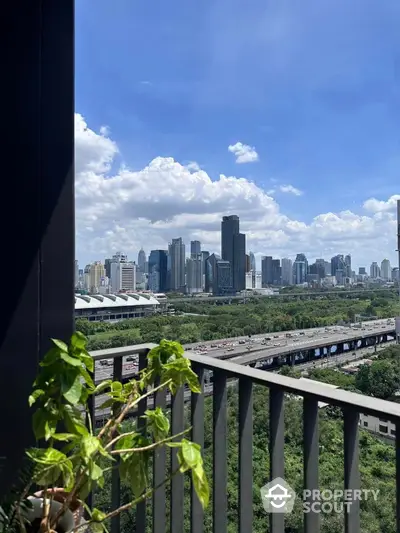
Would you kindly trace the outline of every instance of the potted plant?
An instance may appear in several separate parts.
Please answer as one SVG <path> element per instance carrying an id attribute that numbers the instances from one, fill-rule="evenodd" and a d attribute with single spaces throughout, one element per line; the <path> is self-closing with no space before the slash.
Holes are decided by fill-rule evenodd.
<path id="1" fill-rule="evenodd" d="M 129 412 L 136 409 L 142 399 L 162 390 L 167 390 L 173 395 L 185 384 L 192 392 L 201 393 L 198 380 L 179 343 L 164 340 L 149 352 L 147 366 L 137 377 L 126 383 L 110 380 L 104 381 L 97 385 L 93 382 L 94 361 L 86 349 L 87 339 L 77 331 L 72 336 L 69 344 L 53 339 L 53 346 L 43 359 L 28 402 L 34 409 L 32 418 L 34 435 L 41 446 L 28 449 L 26 453 L 33 467 L 32 474 L 12 506 L 0 506 L 0 533 L 71 533 L 89 526 L 93 533 L 103 531 L 107 520 L 131 508 L 151 495 L 155 488 L 149 487 L 148 464 L 152 453 L 161 446 L 175 448 L 180 468 L 163 482 L 168 482 L 172 476 L 190 471 L 194 488 L 203 507 L 208 506 L 209 490 L 204 470 L 200 446 L 185 438 L 190 428 L 177 435 L 170 435 L 169 419 L 160 407 L 147 410 L 143 416 L 144 422 L 140 427 L 136 421 L 128 431 L 123 424 Z M 118 468 L 121 481 L 130 484 L 134 497 L 132 501 L 108 512 L 88 507 L 85 501 L 96 486 L 103 488 L 105 471 Z M 88 404 L 90 398 L 100 394 L 106 397 L 99 409 L 111 408 L 111 412 L 103 427 L 98 431 L 91 427 Z M 33 486 L 40 487 L 39 491 L 32 493 Z"/>

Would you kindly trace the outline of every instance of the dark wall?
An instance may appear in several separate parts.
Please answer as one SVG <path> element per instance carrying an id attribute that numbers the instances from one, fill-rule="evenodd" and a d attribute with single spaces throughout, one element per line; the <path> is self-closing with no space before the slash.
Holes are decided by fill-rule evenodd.
<path id="1" fill-rule="evenodd" d="M 4 68 L 2 88 L 6 91 L 2 108 L 3 121 L 2 150 L 2 207 L 0 211 L 2 266 L 0 345 L 0 494 L 7 490 L 21 461 L 26 446 L 32 444 L 31 415 L 27 402 L 40 358 L 49 346 L 50 337 L 68 339 L 73 329 L 74 287 L 74 152 L 73 50 L 74 5 L 72 0 L 57 2 L 53 0 L 17 0 L 3 5 L 2 16 L 6 29 L 2 36 L 8 40 L 2 47 Z"/>

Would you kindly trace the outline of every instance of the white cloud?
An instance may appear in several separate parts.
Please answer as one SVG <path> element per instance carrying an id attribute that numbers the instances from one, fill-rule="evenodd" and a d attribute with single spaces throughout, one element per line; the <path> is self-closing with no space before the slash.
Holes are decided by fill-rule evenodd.
<path id="1" fill-rule="evenodd" d="M 255 162 L 259 160 L 259 156 L 254 147 L 244 144 L 238 141 L 237 143 L 228 147 L 228 151 L 234 154 L 236 158 L 236 163 L 240 164 L 247 163 Z"/>
<path id="2" fill-rule="evenodd" d="M 144 168 L 137 170 L 121 167 L 118 171 L 112 172 L 119 147 L 109 138 L 90 129 L 81 115 L 77 114 L 75 123 L 76 143 L 76 195 L 77 257 L 81 263 L 103 258 L 121 249 L 134 259 L 143 242 L 146 249 L 165 248 L 172 238 L 181 236 L 188 245 L 190 240 L 199 239 L 206 250 L 220 251 L 220 221 L 223 214 L 238 214 L 241 221 L 241 228 L 247 235 L 247 249 L 261 255 L 270 254 L 279 257 L 292 256 L 303 251 L 312 259 L 322 255 L 328 258 L 337 253 L 352 253 L 356 264 L 368 266 L 373 259 L 379 261 L 388 256 L 395 265 L 395 244 L 396 224 L 394 210 L 371 210 L 373 199 L 365 201 L 366 214 L 358 214 L 348 211 L 320 214 L 307 223 L 292 219 L 282 213 L 278 204 L 270 195 L 255 184 L 243 178 L 223 175 L 213 181 L 206 172 L 195 165 L 183 165 L 171 158 L 157 157 Z M 385 203 L 393 204 L 394 200 L 390 199 Z"/>
<path id="3" fill-rule="evenodd" d="M 396 210 L 397 202 L 400 198 L 400 195 L 393 195 L 386 201 L 380 201 L 374 198 L 369 199 L 365 201 L 363 205 L 364 209 L 373 213 L 388 212 Z"/>
<path id="4" fill-rule="evenodd" d="M 291 185 L 281 185 L 279 188 L 281 192 L 295 195 L 296 196 L 300 196 L 304 193 L 302 191 L 295 187 Z"/>

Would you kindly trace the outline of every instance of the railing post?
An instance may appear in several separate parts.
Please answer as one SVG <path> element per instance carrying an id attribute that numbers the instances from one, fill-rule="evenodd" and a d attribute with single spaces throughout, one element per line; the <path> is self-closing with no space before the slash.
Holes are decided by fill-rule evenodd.
<path id="1" fill-rule="evenodd" d="M 307 496 L 304 500 L 313 503 L 312 491 L 319 489 L 319 477 L 318 473 L 319 459 L 319 443 L 318 420 L 318 401 L 314 398 L 305 396 L 304 399 L 303 422 L 304 458 L 304 491 L 311 491 L 311 496 L 306 492 Z M 318 533 L 320 530 L 320 517 L 319 513 L 312 512 L 308 512 L 304 514 L 304 533 Z"/>
<path id="2" fill-rule="evenodd" d="M 146 512 L 147 504 L 146 500 L 139 503 L 136 507 L 136 533 L 146 533 Z M 144 414 L 147 408 L 147 397 L 139 402 L 137 414 L 137 429 L 144 431 L 146 427 L 146 423 L 145 419 L 141 418 Z M 138 367 L 139 373 L 147 367 L 147 357 L 148 351 L 139 354 L 139 363 Z M 144 394 L 147 391 L 143 391 Z"/>
<path id="3" fill-rule="evenodd" d="M 184 478 L 182 474 L 179 473 L 174 475 L 171 481 L 171 503 L 170 526 L 170 531 L 174 533 L 184 533 Z M 171 422 L 171 429 L 172 435 L 177 434 L 182 432 L 184 427 L 184 388 L 180 387 L 176 394 L 172 397 Z M 171 449 L 171 475 L 179 469 L 179 463 L 176 449 Z"/>
<path id="4" fill-rule="evenodd" d="M 269 403 L 270 407 L 270 443 L 269 447 L 270 455 L 270 481 L 278 477 L 284 478 L 284 393 L 282 389 L 275 387 L 271 387 Z M 278 513 L 270 513 L 270 529 L 271 533 L 284 533 L 284 514 Z"/>
<path id="5" fill-rule="evenodd" d="M 214 474 L 213 485 L 213 529 L 214 533 L 227 533 L 227 514 L 228 510 L 227 501 L 227 397 L 226 374 L 219 370 L 214 372 L 213 403 L 213 470 Z"/>
<path id="6" fill-rule="evenodd" d="M 165 485 L 162 484 L 165 479 L 166 471 L 166 451 L 165 447 L 160 447 L 154 452 L 153 473 L 153 487 L 161 485 L 158 489 L 153 492 L 153 533 L 164 533 L 166 530 L 166 490 Z M 164 409 L 166 405 L 166 390 L 159 390 L 154 395 L 154 408 L 160 407 Z M 157 386 L 157 382 L 154 384 Z"/>
<path id="7" fill-rule="evenodd" d="M 247 378 L 243 378 L 239 380 L 239 533 L 248 533 L 252 531 L 253 527 L 253 462 L 252 458 L 253 454 L 253 385 L 251 379 Z"/>
<path id="8" fill-rule="evenodd" d="M 358 438 L 359 414 L 354 408 L 350 407 L 343 408 L 344 420 L 344 474 L 345 490 L 350 490 L 354 497 L 354 491 L 360 489 L 359 456 L 359 442 Z M 352 497 L 348 510 L 345 514 L 345 533 L 360 533 L 360 503 L 358 499 Z"/>
<path id="9" fill-rule="evenodd" d="M 112 471 L 111 482 L 111 502 L 113 510 L 119 508 L 121 504 L 121 500 L 120 498 L 121 494 L 120 477 L 118 469 L 114 468 Z M 122 379 L 123 357 L 118 357 L 113 359 L 113 381 L 121 381 Z M 120 515 L 117 515 L 111 519 L 111 533 L 120 533 Z M 119 462 L 119 458 L 117 458 L 117 465 Z"/>
<path id="10" fill-rule="evenodd" d="M 201 394 L 191 393 L 191 409 L 192 441 L 200 445 L 203 451 L 204 445 L 204 398 L 203 394 L 204 390 L 204 376 L 205 372 L 203 367 L 198 364 L 194 364 L 193 369 L 197 374 L 202 393 Z M 203 526 L 204 515 L 202 507 L 199 501 L 192 483 L 191 488 L 191 533 L 203 533 L 204 525 Z"/>

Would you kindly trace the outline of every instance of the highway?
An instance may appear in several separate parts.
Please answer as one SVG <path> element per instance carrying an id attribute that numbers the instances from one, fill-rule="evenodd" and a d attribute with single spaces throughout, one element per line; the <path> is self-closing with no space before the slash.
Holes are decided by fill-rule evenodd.
<path id="1" fill-rule="evenodd" d="M 332 344 L 349 341 L 356 337 L 358 338 L 381 334 L 394 330 L 394 319 L 389 319 L 391 324 L 387 324 L 388 319 L 365 321 L 361 328 L 337 326 L 271 333 L 253 336 L 251 339 L 244 337 L 197 343 L 184 346 L 185 350 L 195 353 L 223 359 L 229 359 L 240 364 L 249 364 L 258 360 L 263 360 L 298 351 L 316 348 L 324 343 Z M 95 374 L 96 382 L 111 378 L 112 372 L 112 364 L 111 360 L 96 361 L 96 369 Z M 137 370 L 136 356 L 124 357 L 123 366 L 123 376 L 134 375 Z"/>
<path id="2" fill-rule="evenodd" d="M 328 291 L 309 291 L 301 293 L 292 293 L 290 292 L 286 293 L 264 294 L 253 294 L 251 288 L 247 291 L 246 295 L 242 294 L 233 296 L 201 296 L 195 297 L 167 298 L 168 304 L 172 305 L 175 303 L 180 303 L 184 302 L 189 303 L 218 301 L 243 300 L 253 298 L 302 298 L 300 297 L 308 298 L 312 298 L 320 296 L 339 295 L 354 295 L 394 290 L 390 286 L 389 288 L 369 289 L 364 289 L 342 290 L 340 289 Z"/>

